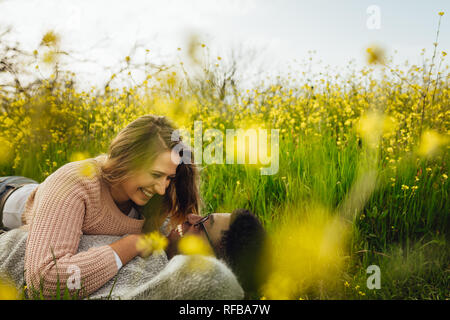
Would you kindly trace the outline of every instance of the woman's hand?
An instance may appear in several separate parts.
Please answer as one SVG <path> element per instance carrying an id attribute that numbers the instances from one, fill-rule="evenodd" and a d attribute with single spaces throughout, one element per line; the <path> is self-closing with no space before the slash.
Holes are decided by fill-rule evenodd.
<path id="1" fill-rule="evenodd" d="M 120 239 L 109 245 L 118 255 L 123 265 L 124 265 L 138 255 L 143 253 L 139 250 L 138 250 L 136 245 L 139 239 L 140 234 L 130 234 Z"/>

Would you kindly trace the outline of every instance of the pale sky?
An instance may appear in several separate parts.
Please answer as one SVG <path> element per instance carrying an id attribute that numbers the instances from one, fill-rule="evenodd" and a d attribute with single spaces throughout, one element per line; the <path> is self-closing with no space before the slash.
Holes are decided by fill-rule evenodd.
<path id="1" fill-rule="evenodd" d="M 62 49 L 79 52 L 77 56 L 90 58 L 105 66 L 114 66 L 127 55 L 136 41 L 149 49 L 155 61 L 174 61 L 181 56 L 177 48 L 185 49 L 188 35 L 196 33 L 215 55 L 226 55 L 226 49 L 241 44 L 249 48 L 257 48 L 268 69 L 277 70 L 287 70 L 292 61 L 306 59 L 308 50 L 316 50 L 315 57 L 332 66 L 343 67 L 353 58 L 359 64 L 364 64 L 365 48 L 375 43 L 385 48 L 388 54 L 393 54 L 396 49 L 395 62 L 402 62 L 407 59 L 413 64 L 421 64 L 420 50 L 425 47 L 431 55 L 440 11 L 446 12 L 442 18 L 439 45 L 439 51 L 450 52 L 450 1 L 446 0 L 389 0 L 313 0 L 271 0 L 153 0 L 144 1 L 130 0 L 124 1 L 101 0 L 0 0 L 0 27 L 13 26 L 14 38 L 20 42 L 24 48 L 31 51 L 37 48 L 43 33 L 52 29 L 62 35 Z M 380 29 L 368 29 L 367 24 L 370 15 L 366 9 L 372 5 L 378 6 L 380 15 Z M 90 80 L 102 80 L 109 76 L 102 74 L 92 66 L 78 66 L 78 71 L 84 72 Z"/>

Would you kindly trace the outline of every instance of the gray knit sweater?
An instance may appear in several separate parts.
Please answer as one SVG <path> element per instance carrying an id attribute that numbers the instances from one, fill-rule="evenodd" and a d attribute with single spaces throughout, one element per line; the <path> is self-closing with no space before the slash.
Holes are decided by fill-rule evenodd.
<path id="1" fill-rule="evenodd" d="M 164 252 L 145 258 L 137 257 L 122 267 L 116 276 L 95 292 L 88 299 L 104 299 L 109 297 L 113 299 L 165 299 L 169 300 L 176 299 L 242 299 L 244 294 L 242 289 L 231 270 L 222 262 L 212 257 L 177 255 L 169 261 Z M 5 273 L 9 275 L 19 288 L 24 286 L 24 260 L 27 232 L 19 228 L 0 234 L 0 273 Z M 112 243 L 121 237 L 116 236 L 98 235 L 82 235 L 79 247 L 79 252 L 88 250 L 89 248 Z"/>

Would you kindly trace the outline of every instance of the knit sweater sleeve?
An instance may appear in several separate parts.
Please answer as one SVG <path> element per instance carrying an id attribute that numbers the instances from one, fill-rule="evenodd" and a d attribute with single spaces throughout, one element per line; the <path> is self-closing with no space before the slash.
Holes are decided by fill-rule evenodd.
<path id="1" fill-rule="evenodd" d="M 92 248 L 86 251 L 77 253 L 81 235 L 83 223 L 88 205 L 92 205 L 89 193 L 94 180 L 80 175 L 79 167 L 73 163 L 69 163 L 60 168 L 51 175 L 41 184 L 33 202 L 33 217 L 28 236 L 25 257 L 25 279 L 29 289 L 43 290 L 43 295 L 47 298 L 54 297 L 57 293 L 58 280 L 62 296 L 67 286 L 71 293 L 80 288 L 77 284 L 81 285 L 81 293 L 90 294 L 98 289 L 114 276 L 118 271 L 113 249 L 108 245 Z"/>

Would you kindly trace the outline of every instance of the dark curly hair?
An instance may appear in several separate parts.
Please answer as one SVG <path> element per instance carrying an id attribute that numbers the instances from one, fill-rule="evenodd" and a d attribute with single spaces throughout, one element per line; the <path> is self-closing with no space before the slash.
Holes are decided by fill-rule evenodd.
<path id="1" fill-rule="evenodd" d="M 267 235 L 259 219 L 247 209 L 237 209 L 232 212 L 229 229 L 225 231 L 220 242 L 218 255 L 222 258 L 233 271 L 242 287 L 247 297 L 251 297 L 257 294 L 264 279 L 264 268 L 262 268 L 265 264 L 263 260 Z"/>

